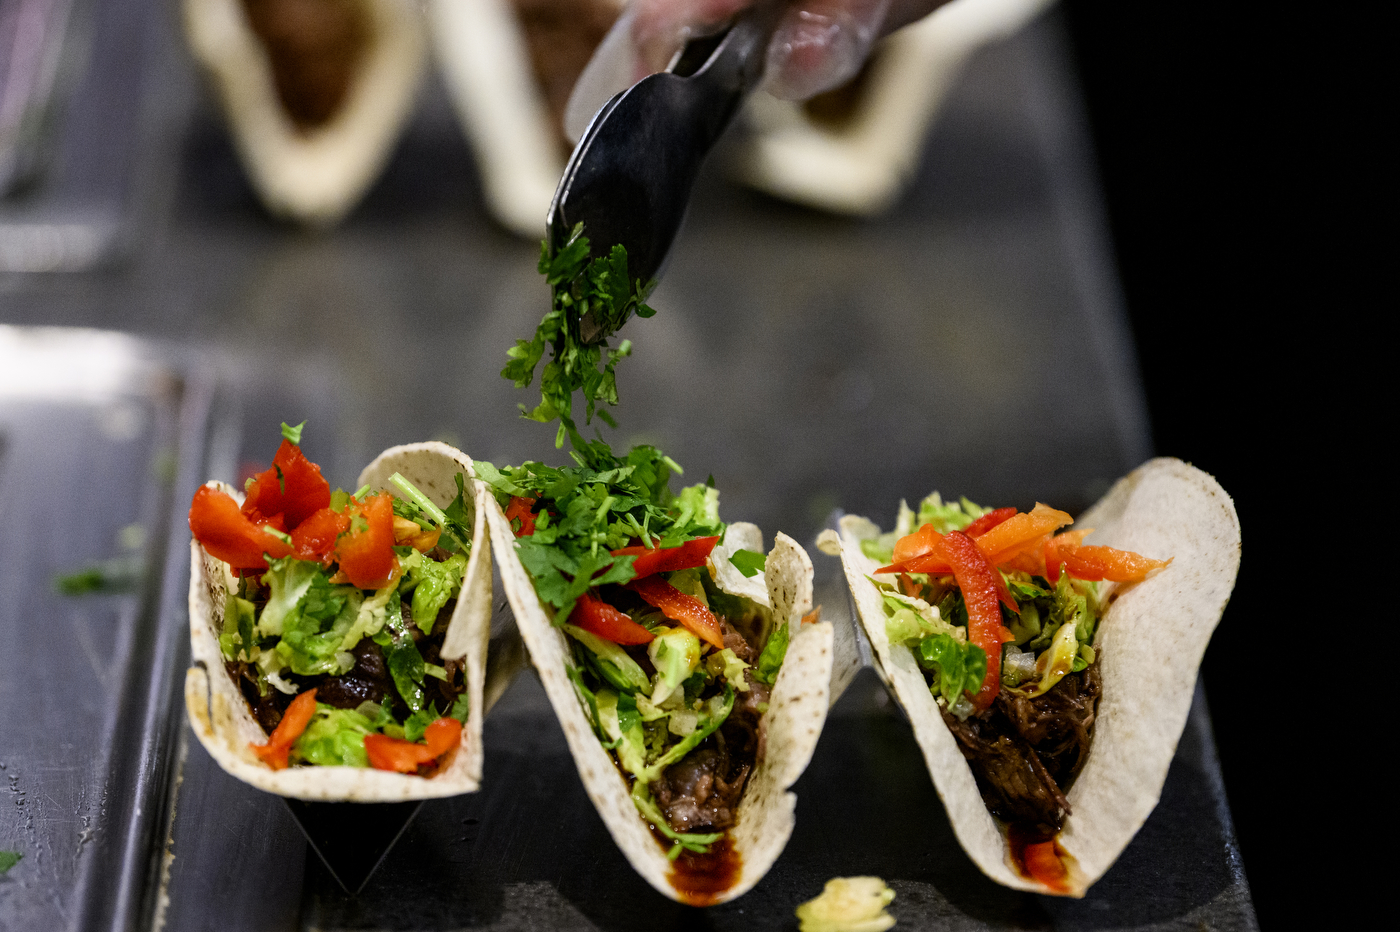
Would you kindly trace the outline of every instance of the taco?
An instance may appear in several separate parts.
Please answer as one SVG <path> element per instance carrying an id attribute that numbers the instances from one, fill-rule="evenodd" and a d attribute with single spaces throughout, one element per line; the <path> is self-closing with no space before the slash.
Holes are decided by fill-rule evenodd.
<path id="1" fill-rule="evenodd" d="M 795 795 L 787 791 L 809 762 L 827 715 L 833 632 L 811 609 L 813 574 L 810 558 L 796 542 L 781 533 L 765 557 L 760 530 L 752 524 L 723 525 L 718 516 L 718 491 L 707 485 L 690 486 L 673 497 L 667 483 L 677 464 L 652 447 L 636 447 L 621 460 L 601 441 L 575 445 L 576 466 L 556 470 L 535 462 L 499 470 L 477 462 L 478 475 L 496 494 L 485 509 L 504 587 L 524 639 L 568 742 L 584 786 L 614 840 L 637 872 L 661 893 L 684 903 L 708 905 L 734 899 L 757 883 L 781 852 L 794 827 Z"/>
<path id="2" fill-rule="evenodd" d="M 870 520 L 854 516 L 842 518 L 839 550 L 860 618 L 883 676 L 907 714 L 959 843 L 981 870 L 1001 885 L 1077 897 L 1106 872 L 1155 807 L 1186 720 L 1202 655 L 1233 588 L 1240 557 L 1240 527 L 1232 501 L 1212 477 L 1177 459 L 1154 459 L 1121 480 L 1067 532 L 1070 515 L 1039 504 L 1029 513 L 944 502 L 934 493 L 914 512 L 902 503 L 895 531 L 884 535 Z"/>
<path id="3" fill-rule="evenodd" d="M 226 772 L 262 790 L 305 800 L 376 802 L 431 798 L 475 791 L 481 780 L 483 695 L 500 695 L 484 683 L 490 622 L 491 560 L 479 503 L 487 496 L 465 454 L 439 442 L 422 443 L 388 449 L 362 471 L 356 493 L 335 492 L 299 448 L 300 428 L 283 427 L 285 438 L 269 470 L 248 480 L 245 498 L 223 484 L 211 481 L 196 492 L 190 512 L 192 565 L 189 597 L 192 655 L 184 689 L 189 719 L 198 739 Z"/>

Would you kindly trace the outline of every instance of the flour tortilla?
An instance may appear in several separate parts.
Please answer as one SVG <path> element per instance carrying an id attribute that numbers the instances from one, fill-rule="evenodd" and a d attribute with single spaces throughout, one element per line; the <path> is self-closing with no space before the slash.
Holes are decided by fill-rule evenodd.
<path id="1" fill-rule="evenodd" d="M 193 54 L 205 69 L 223 107 L 233 139 L 252 184 L 269 211 L 281 217 L 314 225 L 331 225 L 351 210 L 378 176 L 413 109 L 418 89 L 427 71 L 427 41 L 422 14 L 413 0 L 358 0 L 368 25 L 366 49 L 339 109 L 325 124 L 303 131 L 294 124 L 278 98 L 268 52 L 250 26 L 241 0 L 182 0 L 185 31 Z"/>
<path id="2" fill-rule="evenodd" d="M 1240 559 L 1240 526 L 1232 500 L 1211 476 L 1177 459 L 1153 459 L 1118 482 L 1103 499 L 1078 519 L 1075 526 L 1097 529 L 1087 540 L 1173 562 L 1157 576 L 1135 585 L 1100 584 L 1100 598 L 1111 603 L 1098 628 L 1095 645 L 1100 650 L 1103 687 L 1088 761 L 1067 794 L 1072 810 L 1056 840 L 1069 857 L 1071 896 L 1079 897 L 1110 868 L 1155 807 L 1190 709 L 1199 663 L 1232 591 Z M 888 642 L 880 593 L 867 577 L 880 565 L 860 552 L 860 541 L 880 534 L 879 527 L 864 518 L 849 515 L 841 521 L 841 554 L 846 575 L 881 671 L 907 713 L 949 820 L 964 850 L 984 873 L 1005 886 L 1044 893 L 1049 891 L 1017 873 L 1010 860 L 1002 826 L 986 809 L 971 771 L 946 725 L 910 649 Z"/>
<path id="3" fill-rule="evenodd" d="M 450 796 L 479 790 L 483 762 L 482 725 L 487 708 L 484 696 L 499 696 L 503 686 L 486 683 L 486 654 L 491 617 L 492 573 L 486 521 L 480 519 L 483 499 L 491 499 L 488 489 L 475 478 L 470 458 L 446 444 L 431 442 L 390 448 L 363 470 L 358 484 L 399 494 L 387 478 L 397 471 L 442 508 L 456 498 L 456 475 L 465 475 L 473 501 L 472 548 L 462 586 L 444 641 L 442 655 L 448 659 L 465 659 L 470 708 L 459 746 L 435 775 L 428 777 L 346 766 L 309 766 L 272 770 L 249 750 L 249 743 L 265 743 L 267 738 L 237 686 L 226 671 L 216 636 L 222 629 L 226 594 L 237 586 L 229 566 L 208 555 L 196 541 L 191 542 L 190 612 L 192 664 L 186 674 L 185 697 L 191 726 L 204 747 L 226 772 L 260 789 L 283 796 L 320 801 L 386 802 Z M 209 486 L 241 497 L 228 486 L 212 481 Z M 494 669 L 494 678 L 508 678 L 514 670 Z"/>
<path id="4" fill-rule="evenodd" d="M 760 578 L 763 588 L 744 587 L 772 612 L 773 625 L 788 624 L 791 639 L 764 718 L 766 748 L 746 787 L 730 837 L 742 863 L 736 883 L 713 900 L 714 904 L 734 899 L 754 887 L 780 855 L 795 825 L 796 795 L 787 791 L 808 765 L 824 724 L 829 704 L 833 633 L 830 622 L 800 623 L 812 607 L 813 571 L 809 556 L 793 539 L 779 532 Z M 627 782 L 595 734 L 588 715 L 566 673 L 571 660 L 566 635 L 553 624 L 515 550 L 513 530 L 493 497 L 486 511 L 502 581 L 522 635 L 567 740 L 586 790 L 613 838 L 636 871 L 658 891 L 679 902 L 683 899 L 668 880 L 672 864 L 631 800 Z M 724 554 L 742 542 L 742 548 L 762 552 L 761 534 L 753 524 L 732 524 L 727 530 Z M 711 556 L 722 587 L 728 578 L 718 560 Z"/>

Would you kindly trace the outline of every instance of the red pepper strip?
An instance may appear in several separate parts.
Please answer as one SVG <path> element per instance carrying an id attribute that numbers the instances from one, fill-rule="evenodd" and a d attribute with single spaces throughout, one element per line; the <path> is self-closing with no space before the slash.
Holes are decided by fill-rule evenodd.
<path id="1" fill-rule="evenodd" d="M 1056 535 L 1047 540 L 1043 546 L 1043 552 L 1045 568 L 1045 578 L 1052 584 L 1057 584 L 1067 555 L 1079 547 L 1081 542 L 1092 529 L 1082 529 Z"/>
<path id="2" fill-rule="evenodd" d="M 977 540 L 978 547 L 993 565 L 999 564 L 1003 558 L 1010 559 L 1026 545 L 1042 535 L 1072 523 L 1073 518 L 1067 513 L 1038 503 L 1030 513 L 1018 514 L 999 524 Z"/>
<path id="3" fill-rule="evenodd" d="M 195 492 L 189 514 L 189 524 L 195 539 L 214 557 L 227 563 L 236 569 L 265 569 L 267 565 L 264 556 L 265 552 L 276 558 L 287 556 L 293 548 L 242 514 L 236 501 L 228 494 L 203 485 Z"/>
<path id="4" fill-rule="evenodd" d="M 247 491 L 243 512 L 248 515 L 255 510 L 262 515 L 269 517 L 280 514 L 285 515 L 285 526 L 292 530 L 311 515 L 330 504 L 330 489 L 318 466 L 307 459 L 298 446 L 284 439 L 274 458 L 272 467 L 256 476 Z"/>
<path id="5" fill-rule="evenodd" d="M 1046 568 L 1044 554 L 1044 547 L 1051 539 L 1052 535 L 1045 534 L 1026 545 L 1016 553 L 1008 557 L 1004 557 L 997 565 L 1001 568 L 1026 572 L 1032 575 L 1046 576 Z"/>
<path id="6" fill-rule="evenodd" d="M 350 530 L 339 538 L 335 546 L 335 553 L 340 569 L 351 583 L 360 589 L 378 589 L 388 585 L 398 570 L 398 562 L 393 550 L 394 539 L 392 501 L 390 493 L 381 493 L 368 497 L 363 503 L 352 500 Z"/>
<path id="7" fill-rule="evenodd" d="M 249 747 L 259 758 L 273 770 L 287 769 L 289 752 L 292 746 L 305 730 L 316 711 L 315 688 L 297 695 L 289 705 L 266 744 L 250 743 Z"/>
<path id="8" fill-rule="evenodd" d="M 703 566 L 719 540 L 719 536 L 692 539 L 675 547 L 663 548 L 638 546 L 622 548 L 611 552 L 613 556 L 632 555 L 636 557 L 633 566 L 637 579 L 659 572 L 669 572 Z"/>
<path id="9" fill-rule="evenodd" d="M 688 595 L 653 574 L 630 583 L 626 586 L 637 593 L 644 601 L 661 610 L 665 616 L 682 624 L 692 632 L 718 649 L 723 649 L 724 643 L 718 619 L 701 601 Z"/>
<path id="10" fill-rule="evenodd" d="M 920 573 L 932 575 L 946 575 L 952 572 L 951 566 L 936 552 L 929 552 L 901 562 L 896 562 L 876 570 L 877 573 Z"/>
<path id="11" fill-rule="evenodd" d="M 989 512 L 976 519 L 969 525 L 963 529 L 963 533 L 972 538 L 976 539 L 1015 515 L 1017 510 L 1013 507 L 1002 507 Z"/>
<path id="12" fill-rule="evenodd" d="M 1055 842 L 1051 840 L 1027 845 L 1024 852 L 1024 863 L 1027 871 L 1033 879 L 1037 880 L 1053 892 L 1064 893 L 1069 891 L 1068 872 L 1055 849 Z"/>
<path id="13" fill-rule="evenodd" d="M 899 539 L 893 548 L 892 561 L 899 564 L 930 552 L 942 537 L 930 524 L 925 524 L 916 531 Z"/>
<path id="14" fill-rule="evenodd" d="M 569 623 L 614 643 L 628 645 L 649 643 L 655 636 L 644 627 L 632 620 L 629 616 L 600 599 L 591 592 L 587 592 L 579 598 L 569 617 Z"/>
<path id="15" fill-rule="evenodd" d="M 419 744 L 377 733 L 364 736 L 364 746 L 371 766 L 377 769 L 406 773 L 415 773 L 421 765 L 432 763 L 460 742 L 462 727 L 461 722 L 451 718 L 439 718 L 427 726 L 424 733 L 425 743 Z"/>
<path id="16" fill-rule="evenodd" d="M 987 709 L 998 694 L 1001 678 L 1001 646 L 1004 640 L 997 585 L 998 574 L 974 542 L 963 533 L 954 530 L 939 543 L 937 552 L 953 567 L 953 574 L 962 593 L 969 617 L 968 640 L 985 651 L 987 660 L 986 678 L 971 699 L 978 710 Z"/>
<path id="17" fill-rule="evenodd" d="M 996 525 L 976 540 L 976 544 L 992 565 L 1000 565 L 1004 562 L 1013 560 L 1026 548 L 1032 545 L 1045 534 L 1072 522 L 1071 515 L 1038 503 L 1031 513 L 1016 514 Z M 878 573 L 902 572 L 941 575 L 952 572 L 952 568 L 940 555 L 940 551 L 935 547 L 925 553 L 878 569 Z M 895 555 L 900 553 L 900 544 L 905 538 L 896 544 Z M 926 529 L 922 529 L 910 537 L 924 534 Z"/>
<path id="18" fill-rule="evenodd" d="M 1005 579 L 1000 572 L 994 570 L 993 574 L 997 589 L 998 598 L 1001 604 L 1005 605 L 1012 613 L 1019 614 L 1019 607 L 1011 593 Z"/>
<path id="19" fill-rule="evenodd" d="M 298 560 L 326 562 L 330 555 L 340 534 L 345 533 L 349 528 L 351 521 L 350 514 L 337 512 L 327 506 L 302 521 L 291 533 L 293 552 Z"/>
<path id="20" fill-rule="evenodd" d="M 1146 558 L 1137 553 L 1108 547 L 1091 545 L 1078 547 L 1066 553 L 1062 551 L 1065 571 L 1076 578 L 1089 581 L 1108 580 L 1118 582 L 1135 582 L 1145 579 L 1166 567 L 1172 560 L 1163 561 Z"/>
<path id="21" fill-rule="evenodd" d="M 518 519 L 520 523 L 518 527 L 514 532 L 516 537 L 531 536 L 535 533 L 535 515 L 532 510 L 537 499 L 513 496 L 505 513 L 506 520 L 514 526 L 514 522 Z"/>

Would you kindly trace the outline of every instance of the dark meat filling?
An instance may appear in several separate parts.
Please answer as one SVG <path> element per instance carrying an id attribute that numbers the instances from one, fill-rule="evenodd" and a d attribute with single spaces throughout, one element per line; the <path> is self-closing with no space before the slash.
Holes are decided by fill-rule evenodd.
<path id="1" fill-rule="evenodd" d="M 750 689 L 736 694 L 733 709 L 720 728 L 678 763 L 668 768 L 649 787 L 672 829 L 678 832 L 703 833 L 724 831 L 736 824 L 738 807 L 746 783 L 763 751 L 764 739 L 760 707 L 767 707 L 771 687 L 753 680 L 748 670 L 744 672 Z M 741 659 L 752 663 L 758 654 L 740 634 L 721 618 L 724 644 Z"/>
<path id="2" fill-rule="evenodd" d="M 310 130 L 326 123 L 335 115 L 348 93 L 355 72 L 369 40 L 369 22 L 364 9 L 357 0 L 243 0 L 251 28 L 265 46 L 272 68 L 277 94 L 286 112 L 299 129 Z"/>
<path id="3" fill-rule="evenodd" d="M 351 651 L 356 663 L 348 672 L 338 676 L 303 677 L 286 672 L 282 678 L 297 686 L 297 694 L 313 687 L 317 689 L 316 701 L 338 708 L 353 709 L 366 701 L 386 703 L 399 721 L 405 720 L 411 712 L 398 693 L 380 647 L 371 638 L 363 638 Z M 456 602 L 453 598 L 440 610 L 430 634 L 423 633 L 413 621 L 409 604 L 406 600 L 402 608 L 405 624 L 425 662 L 444 667 L 448 679 L 424 678 L 424 700 L 445 713 L 466 689 L 464 661 L 443 661 L 440 651 Z M 225 662 L 226 670 L 239 686 L 259 724 L 270 734 L 276 727 L 294 696 L 271 688 L 265 696 L 259 694 L 255 671 L 245 662 Z"/>
<path id="4" fill-rule="evenodd" d="M 1080 672 L 1067 675 L 1046 694 L 1032 699 L 1014 696 L 1002 689 L 990 708 L 961 721 L 944 709 L 943 717 L 973 771 L 988 810 L 999 819 L 1038 826 L 1051 833 L 1058 831 L 1070 809 L 1065 794 L 1087 758 L 1101 685 L 1097 661 Z"/>

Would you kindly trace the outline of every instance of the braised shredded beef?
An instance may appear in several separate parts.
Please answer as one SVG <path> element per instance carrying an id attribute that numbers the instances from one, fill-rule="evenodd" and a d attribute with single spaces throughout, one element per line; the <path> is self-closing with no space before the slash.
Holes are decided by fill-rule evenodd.
<path id="1" fill-rule="evenodd" d="M 665 770 L 650 786 L 657 803 L 673 830 L 680 832 L 718 832 L 733 827 L 746 781 L 762 754 L 765 742 L 760 707 L 766 707 L 770 697 L 770 687 L 753 679 L 747 669 L 744 674 L 750 689 L 736 693 L 733 709 L 718 730 L 703 741 L 681 761 Z M 741 659 L 752 664 L 758 654 L 745 638 L 721 618 L 722 641 Z"/>
<path id="2" fill-rule="evenodd" d="M 399 720 L 405 720 L 411 712 L 399 695 L 380 646 L 369 638 L 362 638 L 351 651 L 356 663 L 348 672 L 338 676 L 299 676 L 286 672 L 283 679 L 296 685 L 297 693 L 315 687 L 317 702 L 338 708 L 353 709 L 366 701 L 386 703 Z M 458 697 L 466 691 L 464 660 L 443 661 L 440 651 L 457 600 L 451 598 L 438 613 L 431 634 L 424 634 L 413 620 L 409 601 L 405 600 L 402 606 L 404 620 L 425 663 L 442 666 L 448 675 L 445 681 L 430 676 L 424 677 L 424 698 L 444 714 L 449 712 Z M 255 670 L 246 662 L 225 662 L 225 669 L 238 685 L 256 720 L 270 734 L 276 727 L 294 696 L 269 687 L 266 695 L 259 695 Z"/>
<path id="3" fill-rule="evenodd" d="M 1101 688 L 1098 661 L 1080 672 L 1067 675 L 1046 694 L 1032 699 L 1014 696 L 1002 689 L 990 708 L 961 721 L 944 709 L 943 717 L 973 771 L 987 807 L 993 815 L 1005 821 L 1027 823 L 1058 831 L 1070 809 L 1065 793 L 1083 765 L 1087 756 Z"/>

